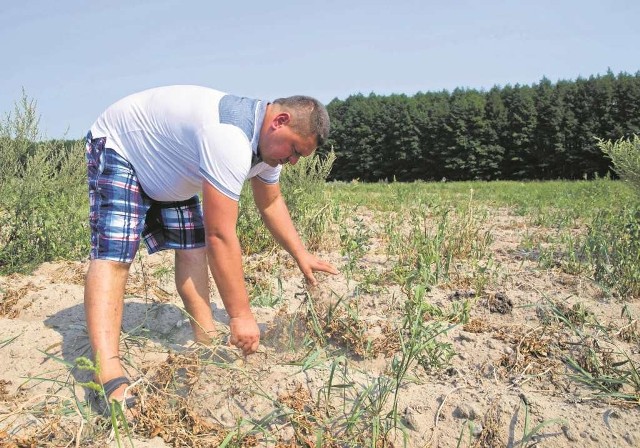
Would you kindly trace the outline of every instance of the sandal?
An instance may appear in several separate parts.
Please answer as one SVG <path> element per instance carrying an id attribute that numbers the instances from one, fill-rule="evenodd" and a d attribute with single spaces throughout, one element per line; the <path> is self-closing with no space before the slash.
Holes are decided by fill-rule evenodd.
<path id="1" fill-rule="evenodd" d="M 93 410 L 104 417 L 110 417 L 112 412 L 112 402 L 116 401 L 115 399 L 111 400 L 110 398 L 111 394 L 121 386 L 125 384 L 128 386 L 132 384 L 127 377 L 121 376 L 112 379 L 104 383 L 101 391 L 91 390 L 89 397 L 90 405 Z M 134 406 L 138 403 L 138 396 L 133 395 L 118 401 L 123 411 Z"/>

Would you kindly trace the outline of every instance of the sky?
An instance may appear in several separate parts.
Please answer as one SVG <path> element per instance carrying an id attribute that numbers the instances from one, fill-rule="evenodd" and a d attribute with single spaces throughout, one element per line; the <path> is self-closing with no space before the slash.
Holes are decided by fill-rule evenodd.
<path id="1" fill-rule="evenodd" d="M 360 93 L 384 95 L 449 90 L 459 87 L 487 90 L 494 86 L 537 84 L 544 76 L 553 82 L 621 72 L 634 74 L 640 70 L 640 1 L 636 0 L 519 0 L 384 0 L 338 0 L 285 2 L 242 0 L 219 2 L 211 0 L 120 0 L 98 1 L 74 0 L 2 0 L 0 7 L 0 38 L 3 64 L 0 73 L 0 113 L 5 118 L 24 93 L 36 103 L 43 138 L 81 138 L 103 109 L 126 95 L 152 87 L 174 84 L 199 84 L 238 95 L 268 100 L 296 94 L 311 95 L 326 103 Z"/>

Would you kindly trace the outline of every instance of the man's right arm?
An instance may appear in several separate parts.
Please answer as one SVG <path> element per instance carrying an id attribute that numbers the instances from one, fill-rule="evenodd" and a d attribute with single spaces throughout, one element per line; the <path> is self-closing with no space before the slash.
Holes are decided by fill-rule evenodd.
<path id="1" fill-rule="evenodd" d="M 220 192 L 205 180 L 203 184 L 203 206 L 208 260 L 210 268 L 226 310 L 230 317 L 230 329 L 231 333 L 230 342 L 243 350 L 244 354 L 254 353 L 258 348 L 260 336 L 259 329 L 250 308 L 248 295 L 245 287 L 240 244 L 236 232 L 236 227 L 238 215 L 238 203 Z"/>

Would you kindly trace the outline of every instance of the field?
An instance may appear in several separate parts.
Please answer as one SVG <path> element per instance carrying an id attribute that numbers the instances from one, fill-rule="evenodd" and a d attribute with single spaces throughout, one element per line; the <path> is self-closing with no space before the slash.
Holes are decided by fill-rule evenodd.
<path id="1" fill-rule="evenodd" d="M 309 245 L 342 271 L 338 276 L 320 276 L 320 286 L 308 288 L 288 255 L 268 245 L 262 232 L 244 233 L 243 247 L 261 248 L 245 255 L 245 271 L 255 314 L 263 332 L 260 351 L 246 359 L 226 344 L 226 314 L 215 289 L 211 299 L 221 333 L 219 346 L 196 346 L 173 282 L 172 254 L 140 255 L 133 266 L 127 292 L 121 351 L 142 403 L 129 428 L 91 414 L 84 400 L 91 373 L 78 358 L 90 356 L 82 307 L 84 261 L 63 261 L 41 264 L 34 272 L 0 277 L 0 435 L 0 445 L 10 447 L 121 446 L 151 447 L 260 446 L 283 447 L 507 447 L 640 446 L 640 317 L 637 215 L 627 216 L 638 200 L 624 183 L 602 179 L 576 182 L 410 183 L 329 183 L 313 197 L 318 203 L 313 214 L 298 217 Z M 249 214 L 240 218 L 255 228 L 257 217 Z"/>

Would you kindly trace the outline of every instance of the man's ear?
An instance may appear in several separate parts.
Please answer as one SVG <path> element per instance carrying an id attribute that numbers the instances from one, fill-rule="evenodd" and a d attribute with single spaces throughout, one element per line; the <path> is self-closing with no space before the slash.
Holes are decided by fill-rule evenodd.
<path id="1" fill-rule="evenodd" d="M 278 128 L 289 124 L 291 117 L 290 113 L 286 112 L 281 112 L 275 116 L 272 121 L 274 128 Z"/>

